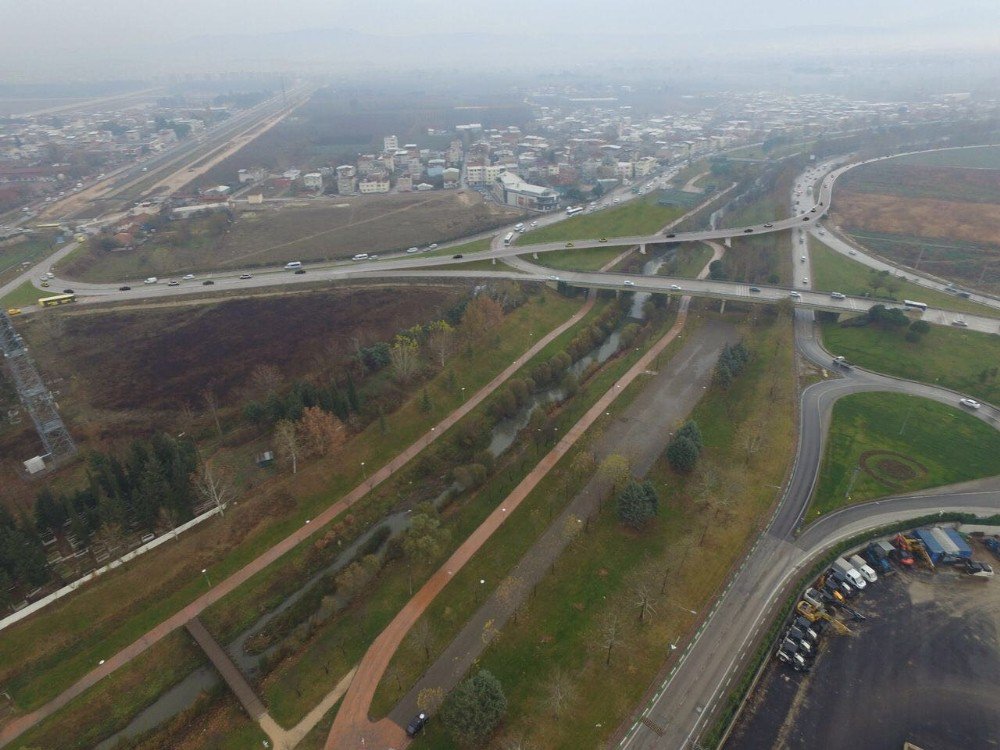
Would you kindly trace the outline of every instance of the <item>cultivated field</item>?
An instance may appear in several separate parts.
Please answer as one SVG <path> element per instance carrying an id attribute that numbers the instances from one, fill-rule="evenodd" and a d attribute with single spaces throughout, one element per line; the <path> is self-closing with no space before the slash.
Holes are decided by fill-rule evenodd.
<path id="1" fill-rule="evenodd" d="M 1000 169 L 1000 146 L 995 145 L 938 151 L 899 157 L 892 162 L 911 165 Z"/>
<path id="2" fill-rule="evenodd" d="M 65 264 L 65 273 L 85 280 L 100 281 L 172 275 L 207 270 L 231 270 L 281 264 L 290 260 L 325 261 L 348 258 L 358 252 L 376 253 L 403 250 L 409 247 L 456 239 L 500 226 L 519 214 L 492 203 L 486 203 L 478 193 L 461 190 L 312 201 L 275 202 L 253 207 L 244 206 L 238 213 L 235 223 L 221 235 L 210 238 L 195 230 L 189 242 L 176 247 L 166 243 L 150 242 L 133 251 L 111 252 L 82 249 Z"/>
<path id="3" fill-rule="evenodd" d="M 838 200 L 840 188 L 844 191 L 895 195 L 903 197 L 984 203 L 990 203 L 1000 201 L 1000 168 L 976 169 L 940 166 L 934 167 L 902 164 L 895 160 L 891 162 L 869 164 L 850 170 L 838 184 Z"/>

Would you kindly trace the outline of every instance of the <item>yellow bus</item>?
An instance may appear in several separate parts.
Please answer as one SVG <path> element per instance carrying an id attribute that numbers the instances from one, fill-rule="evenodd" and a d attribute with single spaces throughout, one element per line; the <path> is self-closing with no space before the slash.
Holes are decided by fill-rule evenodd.
<path id="1" fill-rule="evenodd" d="M 38 303 L 43 307 L 54 306 L 75 302 L 76 298 L 76 294 L 61 294 L 38 299 Z"/>

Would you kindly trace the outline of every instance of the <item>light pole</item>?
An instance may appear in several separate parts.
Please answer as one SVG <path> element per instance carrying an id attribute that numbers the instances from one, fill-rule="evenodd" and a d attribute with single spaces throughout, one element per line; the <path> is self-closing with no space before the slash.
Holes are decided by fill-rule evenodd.
<path id="1" fill-rule="evenodd" d="M 207 569 L 202 569 L 202 573 L 205 578 L 207 584 L 210 589 L 212 586 L 210 578 L 208 574 Z"/>
<path id="2" fill-rule="evenodd" d="M 363 460 L 361 463 L 361 467 L 363 474 L 364 480 L 367 481 L 367 475 L 365 467 L 365 463 Z"/>

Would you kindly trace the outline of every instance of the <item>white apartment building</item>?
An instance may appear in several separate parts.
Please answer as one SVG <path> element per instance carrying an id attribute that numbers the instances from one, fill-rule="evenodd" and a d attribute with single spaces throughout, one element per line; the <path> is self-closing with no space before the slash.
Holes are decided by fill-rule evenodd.
<path id="1" fill-rule="evenodd" d="M 373 173 L 359 180 L 358 187 L 360 193 L 365 194 L 389 193 L 391 185 L 388 175 Z"/>

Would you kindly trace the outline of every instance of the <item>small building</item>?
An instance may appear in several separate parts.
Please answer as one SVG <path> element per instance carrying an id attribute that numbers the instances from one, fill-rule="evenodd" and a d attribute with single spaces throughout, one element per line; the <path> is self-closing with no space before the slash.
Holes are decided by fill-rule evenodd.
<path id="1" fill-rule="evenodd" d="M 933 527 L 930 531 L 940 544 L 946 554 L 954 557 L 963 558 L 972 558 L 972 551 L 970 547 L 958 532 L 954 528 L 946 527 Z"/>
<path id="2" fill-rule="evenodd" d="M 356 181 L 356 168 L 352 165 L 340 165 L 336 169 L 337 190 L 339 194 L 344 195 L 354 194 Z"/>
<path id="3" fill-rule="evenodd" d="M 931 529 L 915 529 L 914 536 L 922 542 L 931 560 L 935 565 L 939 563 L 946 554 L 945 550 Z"/>
<path id="4" fill-rule="evenodd" d="M 534 185 L 526 182 L 516 175 L 509 171 L 501 173 L 492 187 L 494 194 L 498 200 L 508 205 L 526 209 L 542 211 L 551 211 L 558 207 L 559 193 L 553 189 Z"/>
<path id="5" fill-rule="evenodd" d="M 250 205 L 259 205 L 263 204 L 263 193 L 255 193 L 247 195 L 247 203 Z"/>
<path id="6" fill-rule="evenodd" d="M 313 173 L 308 173 L 303 176 L 303 184 L 305 188 L 310 189 L 323 190 L 323 176 L 318 172 L 311 172 Z"/>
<path id="7" fill-rule="evenodd" d="M 374 173 L 361 179 L 358 184 L 359 192 L 363 194 L 371 194 L 388 193 L 391 187 L 390 180 L 387 175 Z"/>
<path id="8" fill-rule="evenodd" d="M 443 186 L 446 188 L 457 188 L 459 183 L 460 175 L 460 169 L 450 167 L 443 170 L 442 174 L 443 180 Z"/>

